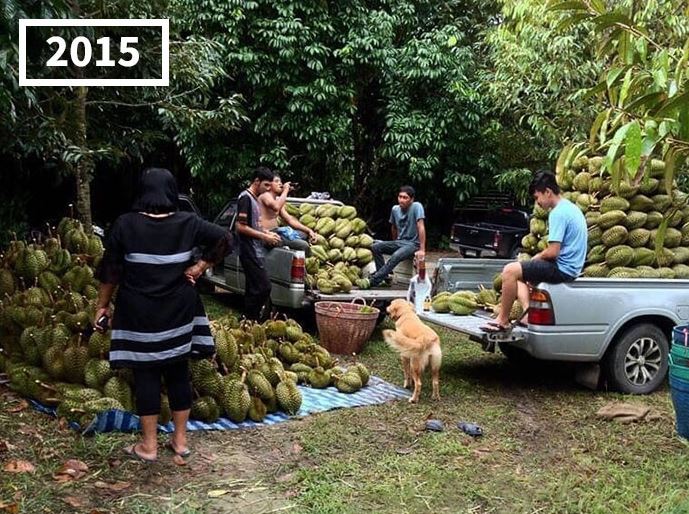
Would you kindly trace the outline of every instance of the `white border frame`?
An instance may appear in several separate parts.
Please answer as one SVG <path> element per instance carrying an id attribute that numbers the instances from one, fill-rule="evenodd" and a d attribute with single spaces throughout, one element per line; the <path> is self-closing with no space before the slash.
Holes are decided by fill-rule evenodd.
<path id="1" fill-rule="evenodd" d="M 169 19 L 24 19 L 20 19 L 19 24 L 19 86 L 165 86 L 169 86 Z M 83 26 L 87 27 L 114 26 L 128 27 L 132 26 L 161 27 L 162 45 L 161 79 L 34 79 L 26 78 L 26 28 L 30 26 Z"/>

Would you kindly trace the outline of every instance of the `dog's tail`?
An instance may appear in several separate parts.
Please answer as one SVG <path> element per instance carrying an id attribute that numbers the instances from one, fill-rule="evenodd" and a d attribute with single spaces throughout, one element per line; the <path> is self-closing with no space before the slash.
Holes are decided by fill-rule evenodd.
<path id="1" fill-rule="evenodd" d="M 418 339 L 410 338 L 401 333 L 402 332 L 386 329 L 388 330 L 383 330 L 383 336 L 385 341 L 389 346 L 397 351 L 402 355 L 406 357 L 410 357 L 428 349 L 432 344 L 436 338 L 425 336 Z"/>

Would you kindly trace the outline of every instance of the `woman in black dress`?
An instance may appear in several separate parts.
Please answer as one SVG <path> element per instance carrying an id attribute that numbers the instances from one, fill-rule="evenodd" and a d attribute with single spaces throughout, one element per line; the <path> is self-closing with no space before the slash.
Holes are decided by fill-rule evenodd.
<path id="1" fill-rule="evenodd" d="M 182 457 L 189 455 L 186 437 L 186 427 L 192 400 L 188 359 L 212 356 L 215 350 L 207 316 L 193 283 L 212 263 L 220 261 L 230 250 L 231 235 L 221 227 L 203 220 L 193 213 L 177 211 L 177 186 L 174 178 L 168 170 L 152 168 L 143 172 L 140 194 L 131 211 L 119 217 L 113 225 L 106 241 L 106 250 L 96 276 L 101 282 L 95 320 L 110 314 L 109 306 L 115 287 L 119 285 L 115 303 L 109 358 L 111 368 L 131 368 L 134 374 L 136 406 L 141 422 L 143 440 L 124 450 L 142 460 L 153 461 L 157 456 L 157 425 L 160 408 L 161 376 L 165 379 L 175 431 L 166 446 Z M 198 247 L 205 249 L 202 258 L 194 265 L 191 252 Z"/>

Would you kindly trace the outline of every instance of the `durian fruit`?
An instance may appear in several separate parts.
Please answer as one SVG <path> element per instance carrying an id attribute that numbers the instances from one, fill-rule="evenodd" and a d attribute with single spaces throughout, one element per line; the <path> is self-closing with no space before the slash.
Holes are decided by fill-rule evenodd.
<path id="1" fill-rule="evenodd" d="M 84 371 L 84 383 L 89 387 L 97 389 L 103 388 L 105 384 L 113 375 L 110 366 L 109 361 L 104 359 L 99 359 L 93 358 L 86 363 Z"/>
<path id="2" fill-rule="evenodd" d="M 123 378 L 119 376 L 112 376 L 105 384 L 103 388 L 103 395 L 117 400 L 123 407 L 126 411 L 134 411 L 134 403 L 132 390 L 128 382 Z"/>
<path id="3" fill-rule="evenodd" d="M 267 409 L 265 405 L 258 396 L 251 396 L 249 409 L 247 415 L 249 419 L 255 422 L 262 422 L 267 414 Z"/>
<path id="4" fill-rule="evenodd" d="M 27 327 L 22 331 L 19 341 L 25 362 L 31 365 L 37 365 L 41 363 L 41 356 L 38 345 L 36 341 L 36 335 L 38 331 L 35 327 Z"/>
<path id="5" fill-rule="evenodd" d="M 97 400 L 103 397 L 103 395 L 99 390 L 91 388 L 85 387 L 77 387 L 72 389 L 65 389 L 63 393 L 63 398 L 66 400 L 73 400 L 79 403 L 83 403 L 94 400 Z"/>
<path id="6" fill-rule="evenodd" d="M 321 389 L 326 388 L 330 385 L 331 381 L 331 376 L 329 372 L 325 370 L 319 365 L 309 373 L 308 377 L 308 381 L 310 385 L 314 388 Z"/>
<path id="7" fill-rule="evenodd" d="M 213 423 L 219 419 L 220 415 L 220 408 L 214 399 L 209 396 L 202 396 L 192 402 L 190 417 L 197 420 L 207 423 Z"/>
<path id="8" fill-rule="evenodd" d="M 287 323 L 282 320 L 270 320 L 265 323 L 265 330 L 267 338 L 278 339 L 283 339 L 287 337 Z"/>
<path id="9" fill-rule="evenodd" d="M 276 387 L 275 394 L 279 407 L 288 414 L 292 415 L 296 415 L 302 403 L 302 396 L 295 382 L 287 379 L 283 372 L 283 378 Z"/>
<path id="10" fill-rule="evenodd" d="M 0 268 L 0 298 L 14 294 L 17 286 L 15 280 L 13 273 L 8 269 L 4 268 Z"/>
<path id="11" fill-rule="evenodd" d="M 64 363 L 64 377 L 67 381 L 79 384 L 84 383 L 84 378 L 85 366 L 89 359 L 88 350 L 82 343 L 81 337 L 76 337 L 67 347 L 64 351 L 63 359 Z"/>
<path id="12" fill-rule="evenodd" d="M 515 300 L 510 311 L 509 316 L 509 320 L 514 321 L 521 319 L 521 318 L 524 314 L 524 310 L 520 302 Z"/>
<path id="13" fill-rule="evenodd" d="M 502 274 L 500 273 L 496 273 L 493 278 L 492 282 L 493 286 L 493 288 L 497 293 L 501 293 L 502 289 Z"/>
<path id="14" fill-rule="evenodd" d="M 237 341 L 230 332 L 221 327 L 221 328 L 215 331 L 215 348 L 218 358 L 223 365 L 230 371 L 235 370 L 238 363 L 239 349 L 237 346 Z"/>
<path id="15" fill-rule="evenodd" d="M 252 338 L 255 344 L 263 344 L 267 338 L 267 334 L 266 330 L 263 325 L 258 323 L 254 323 L 251 327 Z"/>
<path id="16" fill-rule="evenodd" d="M 447 291 L 443 291 L 432 298 L 431 305 L 432 309 L 436 312 L 441 313 L 446 313 L 450 311 L 449 304 L 449 300 L 451 293 Z"/>
<path id="17" fill-rule="evenodd" d="M 272 400 L 274 397 L 274 392 L 270 383 L 260 371 L 256 370 L 250 370 L 247 375 L 247 384 L 251 393 L 257 395 L 263 400 Z"/>
<path id="18" fill-rule="evenodd" d="M 476 298 L 477 304 L 484 306 L 491 305 L 498 303 L 498 296 L 496 292 L 492 289 L 487 289 L 480 285 L 479 291 Z"/>
<path id="19" fill-rule="evenodd" d="M 110 349 L 110 336 L 109 332 L 104 332 L 94 331 L 89 338 L 88 345 L 88 356 L 92 358 L 104 358 L 107 356 Z"/>
<path id="20" fill-rule="evenodd" d="M 309 383 L 309 376 L 313 369 L 309 366 L 305 364 L 300 362 L 296 362 L 290 366 L 290 371 L 296 374 L 298 383 Z"/>
<path id="21" fill-rule="evenodd" d="M 220 403 L 223 411 L 232 422 L 239 423 L 245 421 L 249 411 L 251 400 L 248 388 L 244 382 L 245 375 L 239 379 L 228 377 L 223 377 L 222 392 Z"/>
<path id="22" fill-rule="evenodd" d="M 217 400 L 222 395 L 222 375 L 217 370 L 213 369 L 212 371 L 208 370 L 204 370 L 202 374 L 193 381 L 193 385 L 202 396 L 209 396 Z"/>
<path id="23" fill-rule="evenodd" d="M 352 370 L 356 371 L 359 375 L 362 383 L 362 387 L 367 385 L 369 381 L 370 377 L 370 372 L 363 363 L 357 362 L 352 368 Z"/>
<path id="24" fill-rule="evenodd" d="M 287 324 L 285 333 L 286 337 L 289 341 L 295 342 L 300 340 L 303 336 L 303 331 L 301 327 L 295 320 L 290 319 L 285 323 Z"/>
<path id="25" fill-rule="evenodd" d="M 467 315 L 471 314 L 479 308 L 476 295 L 471 291 L 459 291 L 451 295 L 448 300 L 449 311 L 457 315 Z"/>
<path id="26" fill-rule="evenodd" d="M 335 383 L 335 387 L 341 392 L 350 394 L 356 392 L 362 388 L 362 382 L 360 374 L 355 370 L 349 370 L 336 378 Z"/>

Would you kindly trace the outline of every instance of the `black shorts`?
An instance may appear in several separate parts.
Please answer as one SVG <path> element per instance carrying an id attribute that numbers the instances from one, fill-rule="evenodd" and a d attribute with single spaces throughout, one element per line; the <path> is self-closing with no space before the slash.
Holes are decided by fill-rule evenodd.
<path id="1" fill-rule="evenodd" d="M 535 285 L 542 282 L 554 284 L 573 281 L 576 277 L 573 277 L 562 272 L 558 269 L 555 262 L 541 259 L 531 259 L 533 260 L 521 262 L 523 281 Z"/>

